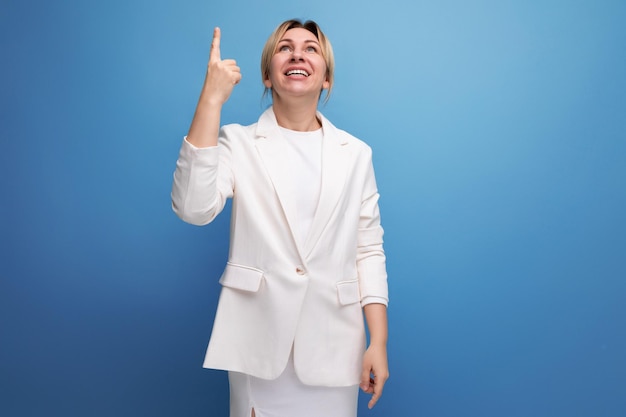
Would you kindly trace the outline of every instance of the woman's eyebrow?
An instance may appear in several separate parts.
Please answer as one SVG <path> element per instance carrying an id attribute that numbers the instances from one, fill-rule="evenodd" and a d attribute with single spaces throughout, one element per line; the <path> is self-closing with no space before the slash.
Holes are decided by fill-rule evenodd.
<path id="1" fill-rule="evenodd" d="M 288 42 L 292 43 L 294 42 L 292 39 L 288 38 L 284 38 L 279 41 L 279 43 L 282 42 Z M 305 43 L 314 43 L 319 45 L 319 42 L 315 40 L 309 39 L 308 39 L 303 42 Z"/>

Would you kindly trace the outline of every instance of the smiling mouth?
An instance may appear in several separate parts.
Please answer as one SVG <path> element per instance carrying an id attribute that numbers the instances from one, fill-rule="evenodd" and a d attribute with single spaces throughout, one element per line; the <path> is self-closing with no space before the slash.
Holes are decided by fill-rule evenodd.
<path id="1" fill-rule="evenodd" d="M 301 75 L 307 77 L 309 76 L 308 72 L 298 69 L 287 71 L 285 75 L 289 76 L 294 75 Z"/>

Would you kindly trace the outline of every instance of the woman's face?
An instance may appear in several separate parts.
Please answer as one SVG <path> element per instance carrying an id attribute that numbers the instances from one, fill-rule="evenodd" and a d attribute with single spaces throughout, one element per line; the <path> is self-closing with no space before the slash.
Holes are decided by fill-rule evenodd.
<path id="1" fill-rule="evenodd" d="M 264 86 L 272 89 L 274 94 L 281 98 L 290 96 L 297 97 L 309 96 L 317 100 L 322 90 L 328 88 L 329 84 L 326 77 L 327 67 L 318 41 L 314 34 L 304 28 L 294 28 L 287 31 L 278 43 L 276 51 L 271 60 L 268 80 L 264 80 Z"/>

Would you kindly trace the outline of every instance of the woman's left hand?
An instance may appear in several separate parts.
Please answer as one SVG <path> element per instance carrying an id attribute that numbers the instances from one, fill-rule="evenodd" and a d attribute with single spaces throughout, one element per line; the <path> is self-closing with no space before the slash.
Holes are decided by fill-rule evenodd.
<path id="1" fill-rule="evenodd" d="M 369 409 L 373 408 L 382 395 L 384 385 L 389 376 L 387 357 L 387 350 L 385 345 L 370 345 L 366 351 L 363 358 L 363 369 L 361 377 L 360 388 L 366 393 L 373 394 L 371 399 L 368 404 Z"/>

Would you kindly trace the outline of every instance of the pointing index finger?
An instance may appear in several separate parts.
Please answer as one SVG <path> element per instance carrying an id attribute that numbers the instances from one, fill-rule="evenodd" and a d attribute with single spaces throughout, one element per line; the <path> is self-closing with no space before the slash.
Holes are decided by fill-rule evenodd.
<path id="1" fill-rule="evenodd" d="M 213 36 L 210 53 L 210 60 L 215 60 L 219 61 L 221 59 L 220 54 L 220 48 L 221 32 L 219 27 L 215 27 L 214 29 Z"/>

